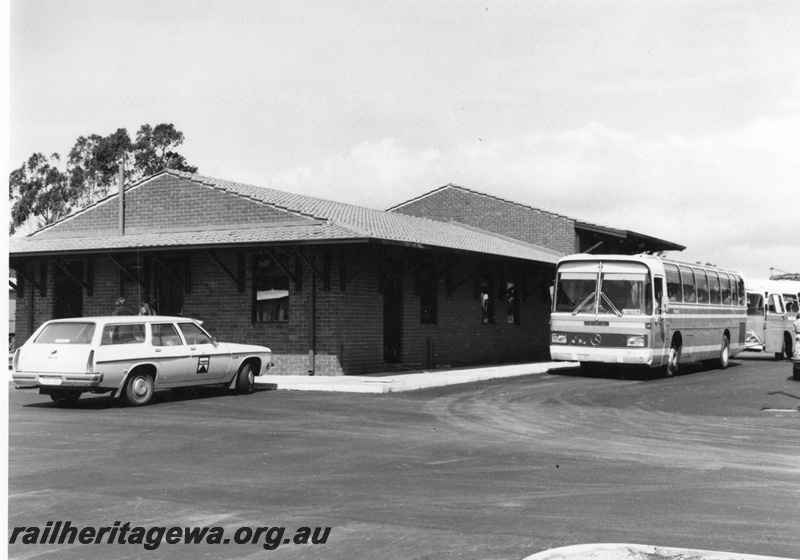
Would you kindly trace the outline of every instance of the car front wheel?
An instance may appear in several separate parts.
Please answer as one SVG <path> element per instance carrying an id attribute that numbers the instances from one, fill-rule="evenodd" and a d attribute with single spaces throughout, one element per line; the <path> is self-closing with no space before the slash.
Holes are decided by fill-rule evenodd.
<path id="1" fill-rule="evenodd" d="M 154 389 L 152 376 L 144 373 L 133 373 L 128 381 L 125 392 L 126 401 L 133 406 L 142 406 L 149 403 L 153 395 Z"/>
<path id="2" fill-rule="evenodd" d="M 251 394 L 254 390 L 255 366 L 251 363 L 247 363 L 239 373 L 237 381 L 237 389 L 240 394 Z"/>

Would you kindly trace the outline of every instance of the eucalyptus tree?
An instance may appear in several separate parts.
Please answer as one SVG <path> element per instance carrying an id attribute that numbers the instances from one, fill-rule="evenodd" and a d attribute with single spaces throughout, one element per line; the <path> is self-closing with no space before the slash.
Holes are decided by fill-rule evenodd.
<path id="1" fill-rule="evenodd" d="M 64 163 L 57 152 L 48 157 L 36 152 L 17 169 L 10 173 L 9 182 L 12 205 L 10 230 L 11 234 L 23 226 L 32 230 L 54 222 L 75 210 L 86 206 L 109 195 L 118 189 L 119 164 L 123 163 L 125 170 L 125 184 L 128 185 L 167 168 L 196 173 L 197 167 L 188 164 L 185 157 L 174 150 L 184 142 L 184 135 L 171 124 L 159 124 L 154 127 L 146 124 L 139 128 L 134 143 L 124 127 L 106 136 L 91 134 L 77 138 Z"/>

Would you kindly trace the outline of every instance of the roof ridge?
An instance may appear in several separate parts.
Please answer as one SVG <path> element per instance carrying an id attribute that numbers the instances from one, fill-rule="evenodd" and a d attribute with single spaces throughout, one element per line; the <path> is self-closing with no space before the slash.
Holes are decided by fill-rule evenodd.
<path id="1" fill-rule="evenodd" d="M 458 187 L 452 183 L 448 183 L 448 184 L 408 200 L 400 203 L 387 209 L 386 212 L 391 212 L 406 205 L 427 197 L 432 195 L 442 190 L 452 187 Z"/>
<path id="2" fill-rule="evenodd" d="M 402 207 L 425 198 L 446 189 L 451 188 L 467 192 L 476 195 L 481 196 L 539 212 L 544 214 L 576 221 L 578 219 L 562 214 L 545 210 L 526 204 L 518 202 L 480 191 L 461 186 L 453 183 L 448 184 L 396 205 L 386 210 L 392 212 Z"/>

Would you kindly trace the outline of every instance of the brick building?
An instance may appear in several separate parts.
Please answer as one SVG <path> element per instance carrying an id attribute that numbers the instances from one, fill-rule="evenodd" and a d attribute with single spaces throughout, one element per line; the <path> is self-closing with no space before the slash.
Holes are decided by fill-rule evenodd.
<path id="1" fill-rule="evenodd" d="M 583 253 L 626 254 L 679 250 L 684 250 L 684 246 L 631 231 L 611 228 L 570 218 L 451 184 L 440 188 L 395 206 L 387 211 L 448 222 L 452 221 L 552 249 L 565 254 Z"/>
<path id="2" fill-rule="evenodd" d="M 149 296 L 161 315 L 182 315 L 200 319 L 220 339 L 271 346 L 277 362 L 275 373 L 333 375 L 376 372 L 395 365 L 420 367 L 453 366 L 538 360 L 547 356 L 549 289 L 558 256 L 574 252 L 577 225 L 565 218 L 542 212 L 539 225 L 521 223 L 513 230 L 511 223 L 524 218 L 495 214 L 501 225 L 486 227 L 464 215 L 457 220 L 436 214 L 430 218 L 408 215 L 397 208 L 387 212 L 168 170 L 126 188 L 123 196 L 110 196 L 28 236 L 10 240 L 11 267 L 18 273 L 16 337 L 21 342 L 44 321 L 58 317 L 107 315 L 120 295 L 134 307 Z M 502 206 L 515 204 L 451 186 L 444 190 L 459 191 Z M 423 200 L 432 201 L 429 195 L 402 205 L 406 213 Z M 538 236 L 524 234 L 524 229 L 541 231 Z"/>

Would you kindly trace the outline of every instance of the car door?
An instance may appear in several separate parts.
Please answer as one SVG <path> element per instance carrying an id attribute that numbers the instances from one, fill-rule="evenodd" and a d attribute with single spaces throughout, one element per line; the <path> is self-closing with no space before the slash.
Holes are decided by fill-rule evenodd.
<path id="1" fill-rule="evenodd" d="M 172 323 L 151 323 L 151 341 L 155 357 L 159 364 L 160 372 L 157 381 L 157 385 L 172 385 L 184 383 L 188 375 L 192 356 L 188 346 L 183 341 L 178 333 L 176 325 Z"/>
<path id="2" fill-rule="evenodd" d="M 214 383 L 222 380 L 227 372 L 231 357 L 226 345 L 217 344 L 207 333 L 194 322 L 179 322 L 178 326 L 184 338 L 190 353 L 189 369 L 186 382 L 193 384 L 200 382 Z"/>

